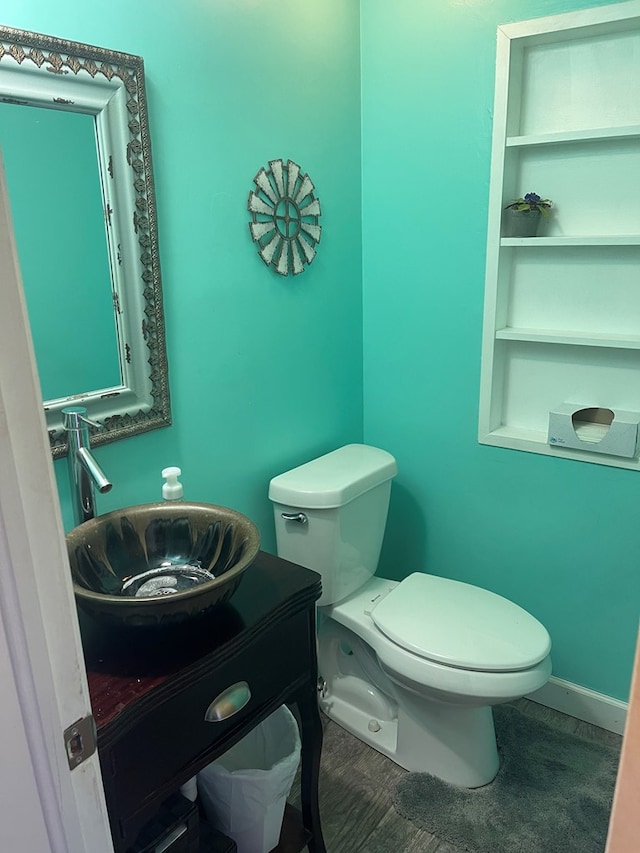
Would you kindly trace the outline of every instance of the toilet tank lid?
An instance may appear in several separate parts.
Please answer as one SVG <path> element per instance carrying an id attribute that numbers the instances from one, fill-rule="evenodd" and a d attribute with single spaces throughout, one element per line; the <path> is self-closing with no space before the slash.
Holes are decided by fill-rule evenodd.
<path id="1" fill-rule="evenodd" d="M 397 465 L 393 456 L 384 450 L 361 444 L 349 444 L 275 477 L 270 481 L 269 498 L 273 502 L 304 509 L 340 507 L 372 488 L 394 477 L 397 472 Z"/>

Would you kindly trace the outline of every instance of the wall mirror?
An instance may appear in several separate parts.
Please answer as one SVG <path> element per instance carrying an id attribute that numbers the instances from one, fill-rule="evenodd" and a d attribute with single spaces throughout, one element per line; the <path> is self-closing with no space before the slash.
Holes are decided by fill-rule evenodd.
<path id="1" fill-rule="evenodd" d="M 155 201 L 143 63 L 140 57 L 12 28 L 0 27 L 0 148 L 3 152 L 18 252 L 43 395 L 48 430 L 54 458 L 66 455 L 67 445 L 60 412 L 67 405 L 83 405 L 103 429 L 91 429 L 93 446 L 171 424 L 171 420 Z"/>

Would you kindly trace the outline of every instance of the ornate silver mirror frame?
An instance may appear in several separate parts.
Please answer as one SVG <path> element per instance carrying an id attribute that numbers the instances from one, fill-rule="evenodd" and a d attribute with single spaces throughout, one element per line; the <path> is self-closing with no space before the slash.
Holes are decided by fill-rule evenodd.
<path id="1" fill-rule="evenodd" d="M 83 113 L 94 116 L 97 152 L 103 200 L 121 379 L 120 384 L 109 388 L 82 390 L 70 396 L 44 402 L 53 458 L 67 454 L 67 443 L 60 410 L 69 405 L 86 405 L 90 419 L 99 422 L 103 428 L 92 433 L 92 445 L 98 445 L 171 424 L 171 420 L 156 215 L 143 61 L 140 57 L 7 27 L 0 27 L 0 102 Z"/>

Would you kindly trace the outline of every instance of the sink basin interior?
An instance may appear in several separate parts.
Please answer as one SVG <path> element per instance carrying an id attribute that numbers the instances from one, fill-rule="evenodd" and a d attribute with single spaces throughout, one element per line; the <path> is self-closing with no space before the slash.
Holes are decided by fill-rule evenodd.
<path id="1" fill-rule="evenodd" d="M 250 566 L 259 550 L 259 533 L 254 524 L 242 514 L 227 508 L 214 505 L 179 501 L 140 505 L 112 512 L 83 523 L 67 534 L 67 545 L 76 598 L 82 608 L 98 619 L 133 625 L 162 625 L 183 621 L 229 599 L 237 587 L 245 570 Z"/>

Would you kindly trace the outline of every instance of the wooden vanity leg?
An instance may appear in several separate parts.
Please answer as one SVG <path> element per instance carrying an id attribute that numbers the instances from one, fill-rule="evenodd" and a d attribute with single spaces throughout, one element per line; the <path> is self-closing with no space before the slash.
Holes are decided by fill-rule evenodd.
<path id="1" fill-rule="evenodd" d="M 316 686 L 315 682 L 304 686 L 295 699 L 299 711 L 301 731 L 301 807 L 304 826 L 313 834 L 308 843 L 309 853 L 326 853 L 321 825 L 318 796 L 318 785 L 323 734 L 322 723 L 319 711 Z"/>

